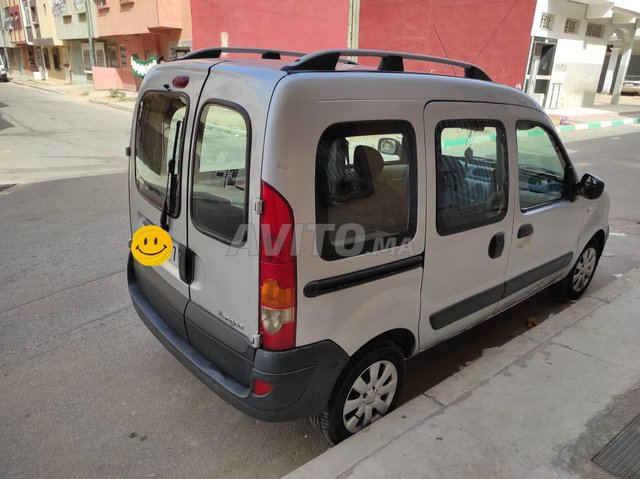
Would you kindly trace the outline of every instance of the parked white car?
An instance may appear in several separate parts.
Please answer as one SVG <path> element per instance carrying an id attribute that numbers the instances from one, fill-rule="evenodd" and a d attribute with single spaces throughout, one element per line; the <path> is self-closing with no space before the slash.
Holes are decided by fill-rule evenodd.
<path id="1" fill-rule="evenodd" d="M 176 61 L 153 67 L 145 77 L 138 97 L 130 144 L 130 213 L 132 233 L 144 225 L 161 224 L 173 238 L 174 252 L 169 261 L 157 267 L 146 267 L 129 258 L 128 281 L 133 302 L 144 323 L 170 352 L 211 389 L 240 410 L 261 420 L 280 421 L 311 417 L 314 425 L 331 443 L 337 443 L 388 413 L 397 404 L 405 373 L 405 360 L 495 315 L 552 284 L 568 298 L 578 298 L 589 285 L 608 237 L 609 200 L 601 180 L 586 173 L 580 181 L 553 125 L 535 101 L 518 90 L 495 84 L 476 66 L 451 60 L 396 52 L 356 50 L 315 52 L 287 62 L 280 58 L 301 53 L 217 48 L 195 51 Z M 462 69 L 466 78 L 403 71 L 406 59 Z M 377 69 L 339 59 L 348 57 L 379 58 Z"/>
<path id="2" fill-rule="evenodd" d="M 0 81 L 8 82 L 9 81 L 8 76 L 8 70 L 3 58 L 1 54 L 0 56 Z"/>
<path id="3" fill-rule="evenodd" d="M 636 75 L 629 75 L 624 79 L 622 87 L 622 93 L 627 94 L 631 94 L 635 95 L 640 94 L 640 76 Z"/>

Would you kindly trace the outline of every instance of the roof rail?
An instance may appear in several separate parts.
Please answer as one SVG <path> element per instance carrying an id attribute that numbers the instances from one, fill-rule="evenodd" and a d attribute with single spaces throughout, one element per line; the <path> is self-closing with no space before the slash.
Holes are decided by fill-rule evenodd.
<path id="1" fill-rule="evenodd" d="M 301 57 L 305 56 L 305 53 L 300 52 L 276 50 L 265 49 L 247 48 L 223 47 L 214 47 L 212 48 L 206 48 L 193 51 L 177 59 L 178 60 L 201 59 L 220 58 L 222 53 L 239 53 L 256 54 L 261 55 L 261 59 L 271 59 L 280 60 L 282 56 Z"/>
<path id="2" fill-rule="evenodd" d="M 404 72 L 404 60 L 413 60 L 444 64 L 463 68 L 466 78 L 491 81 L 490 77 L 480 68 L 473 64 L 441 57 L 422 55 L 409 53 L 379 50 L 349 49 L 329 49 L 315 52 L 305 55 L 282 68 L 285 72 L 308 71 L 334 71 L 341 56 L 362 57 L 380 57 L 378 71 L 391 72 Z"/>

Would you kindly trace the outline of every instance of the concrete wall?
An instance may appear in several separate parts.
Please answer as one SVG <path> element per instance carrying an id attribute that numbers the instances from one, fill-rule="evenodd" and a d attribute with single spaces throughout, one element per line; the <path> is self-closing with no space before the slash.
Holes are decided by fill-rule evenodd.
<path id="1" fill-rule="evenodd" d="M 90 12 L 86 16 L 86 21 L 80 21 L 81 13 L 88 13 L 83 8 L 75 9 L 73 1 L 66 1 L 67 9 L 63 15 L 55 18 L 55 27 L 59 39 L 63 40 L 88 39 L 88 22 L 91 17 L 93 28 L 93 37 L 97 38 L 100 34 L 98 26 L 95 2 L 93 0 L 88 2 L 90 6 Z"/>
<path id="2" fill-rule="evenodd" d="M 349 4 L 349 0 L 326 0 L 322 2 L 302 2 L 298 0 L 237 0 L 232 2 L 228 0 L 192 0 L 191 7 L 194 49 L 217 46 L 228 42 L 228 46 L 241 47 L 258 47 L 308 51 L 325 48 L 345 48 L 347 44 Z"/>
<path id="3" fill-rule="evenodd" d="M 523 82 L 530 39 L 529 33 L 536 0 L 494 0 L 490 2 L 481 0 L 400 0 L 393 2 L 385 0 L 362 0 L 361 5 L 359 31 L 359 48 L 369 48 L 407 51 L 424 54 L 453 58 L 474 63 L 481 67 L 497 82 L 512 86 L 522 86 Z M 441 68 L 428 64 L 429 71 L 452 74 L 451 68 Z"/>
<path id="4" fill-rule="evenodd" d="M 587 5 L 579 4 L 566 0 L 540 0 L 537 6 L 533 22 L 532 32 L 533 36 L 558 39 L 555 52 L 554 67 L 552 74 L 552 82 L 563 82 L 560 92 L 558 106 L 562 108 L 588 106 L 593 105 L 596 91 L 606 53 L 607 42 L 613 32 L 609 19 L 586 19 Z M 599 23 L 604 25 L 603 38 L 586 37 L 587 23 Z M 579 27 L 576 34 L 564 33 L 565 22 L 567 18 L 573 18 L 579 20 Z M 542 12 L 547 12 L 554 16 L 551 30 L 540 29 L 540 20 Z"/>
<path id="5" fill-rule="evenodd" d="M 190 40 L 191 24 L 189 0 L 145 0 L 122 4 L 115 1 L 110 2 L 107 7 L 98 9 L 98 24 L 100 36 L 108 36 L 138 34 L 144 34 L 149 33 L 149 29 L 165 28 L 176 29 L 183 29 L 186 25 Z"/>
<path id="6" fill-rule="evenodd" d="M 137 87 L 136 79 L 131 70 L 131 68 L 120 68 L 98 67 L 94 67 L 93 72 L 95 90 L 104 90 L 114 88 L 135 91 Z"/>

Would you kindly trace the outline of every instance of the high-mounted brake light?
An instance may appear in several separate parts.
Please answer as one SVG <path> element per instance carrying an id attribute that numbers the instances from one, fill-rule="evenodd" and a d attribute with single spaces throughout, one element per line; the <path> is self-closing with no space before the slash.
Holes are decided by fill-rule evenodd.
<path id="1" fill-rule="evenodd" d="M 183 76 L 178 76 L 173 79 L 172 81 L 172 85 L 177 88 L 184 88 L 188 85 L 189 81 L 189 77 L 187 76 L 181 75 Z"/>
<path id="2" fill-rule="evenodd" d="M 261 188 L 261 197 L 264 207 L 260 222 L 259 295 L 260 311 L 259 316 L 259 329 L 262 336 L 262 344 L 266 349 L 275 350 L 289 349 L 295 347 L 296 327 L 296 260 L 293 249 L 294 241 L 294 219 L 292 210 L 284 198 L 273 187 L 262 181 Z"/>

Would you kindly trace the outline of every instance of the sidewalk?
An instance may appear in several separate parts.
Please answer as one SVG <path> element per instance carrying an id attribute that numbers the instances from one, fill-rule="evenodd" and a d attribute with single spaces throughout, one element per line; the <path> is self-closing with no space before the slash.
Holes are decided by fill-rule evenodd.
<path id="1" fill-rule="evenodd" d="M 611 284 L 583 298 L 575 304 L 501 347 L 490 350 L 469 366 L 364 430 L 286 476 L 290 479 L 313 477 L 385 478 L 416 477 L 439 478 L 615 478 L 590 460 L 640 414 L 640 267 Z M 627 453 L 636 472 L 640 471 L 640 457 L 628 448 Z M 640 450 L 640 434 L 636 434 L 635 451 Z"/>
<path id="2" fill-rule="evenodd" d="M 611 95 L 597 94 L 595 103 L 592 107 L 582 108 L 548 109 L 547 113 L 559 131 L 564 132 L 623 125 L 624 124 L 640 123 L 640 97 L 630 96 L 621 96 L 619 105 L 611 105 Z"/>
<path id="3" fill-rule="evenodd" d="M 135 100 L 137 96 L 137 92 L 121 90 L 113 90 L 113 94 L 108 90 L 95 90 L 92 84 L 72 84 L 59 80 L 52 79 L 46 80 L 36 80 L 29 76 L 11 75 L 9 80 L 14 83 L 58 94 L 67 95 L 76 99 L 83 100 L 97 104 L 101 104 L 125 111 L 134 112 Z"/>

